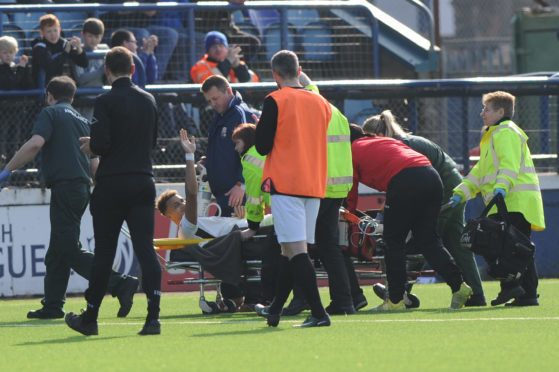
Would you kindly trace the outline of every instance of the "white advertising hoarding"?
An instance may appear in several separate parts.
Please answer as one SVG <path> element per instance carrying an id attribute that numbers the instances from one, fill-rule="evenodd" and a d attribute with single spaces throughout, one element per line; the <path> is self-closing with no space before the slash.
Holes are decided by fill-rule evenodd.
<path id="1" fill-rule="evenodd" d="M 25 295 L 43 295 L 43 283 L 45 271 L 44 259 L 48 248 L 50 231 L 49 210 L 50 191 L 38 189 L 5 189 L 0 192 L 0 297 L 5 297 Z M 123 273 L 132 274 L 136 273 L 136 265 L 131 242 L 128 238 L 121 234 L 113 268 Z M 94 248 L 94 239 L 92 219 L 88 208 L 85 212 L 81 224 L 80 240 L 83 248 L 93 252 Z M 89 282 L 72 271 L 68 287 L 67 293 L 79 293 L 85 291 Z"/>

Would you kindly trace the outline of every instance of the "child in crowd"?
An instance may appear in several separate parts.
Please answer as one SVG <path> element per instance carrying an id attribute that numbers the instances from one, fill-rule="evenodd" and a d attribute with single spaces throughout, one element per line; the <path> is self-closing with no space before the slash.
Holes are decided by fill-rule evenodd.
<path id="1" fill-rule="evenodd" d="M 73 71 L 78 87 L 99 87 L 103 85 L 105 76 L 104 69 L 104 61 L 102 56 L 99 58 L 90 58 L 88 65 L 84 68 L 73 63 Z M 92 52 L 98 50 L 108 50 L 108 46 L 105 44 L 100 45 L 104 32 L 104 25 L 102 21 L 96 18 L 89 18 L 84 21 L 81 34 L 84 42 L 82 47 L 85 52 Z"/>
<path id="2" fill-rule="evenodd" d="M 54 14 L 46 14 L 40 18 L 40 31 L 41 37 L 32 41 L 32 72 L 33 80 L 38 87 L 44 87 L 52 77 L 62 75 L 71 75 L 69 62 L 72 61 L 77 65 L 84 68 L 88 68 L 88 59 L 82 47 L 80 38 L 74 37 L 68 40 L 61 37 L 61 29 L 59 20 Z"/>
<path id="3" fill-rule="evenodd" d="M 25 54 L 20 56 L 17 64 L 14 62 L 18 51 L 18 42 L 14 37 L 8 36 L 2 36 L 0 39 L 0 89 L 5 90 L 28 89 L 32 88 L 32 83 L 31 79 L 30 66 L 28 63 L 28 58 Z"/>
<path id="4" fill-rule="evenodd" d="M 2 36 L 0 39 L 0 90 L 12 90 L 29 89 L 33 88 L 33 83 L 31 79 L 30 65 L 28 63 L 28 57 L 25 55 L 20 56 L 17 64 L 14 62 L 18 51 L 18 43 L 16 39 L 10 36 Z M 11 157 L 19 147 L 20 142 L 27 134 L 25 130 L 26 107 L 19 101 L 10 99 L 10 97 L 3 97 L 0 103 L 0 111 L 5 113 L 0 126 L 0 162 Z"/>

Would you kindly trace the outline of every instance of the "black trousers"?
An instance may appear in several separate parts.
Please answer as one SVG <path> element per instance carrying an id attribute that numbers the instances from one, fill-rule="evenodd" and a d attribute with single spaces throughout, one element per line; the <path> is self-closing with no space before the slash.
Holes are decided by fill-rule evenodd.
<path id="1" fill-rule="evenodd" d="M 89 286 L 85 294 L 88 304 L 98 308 L 106 291 L 112 264 L 115 256 L 121 225 L 126 221 L 130 232 L 133 248 L 140 265 L 142 273 L 142 286 L 148 298 L 148 316 L 158 317 L 161 288 L 161 269 L 153 246 L 155 185 L 152 177 L 145 175 L 119 175 L 103 178 L 98 180 L 91 197 L 90 206 L 93 220 L 95 243 L 95 254 Z"/>
<path id="2" fill-rule="evenodd" d="M 532 256 L 527 263 L 527 267 L 520 278 L 516 280 L 505 280 L 501 281 L 501 289 L 509 288 L 520 285 L 526 292 L 521 298 L 526 299 L 532 299 L 537 298 L 538 276 L 534 259 Z M 508 218 L 509 222 L 530 239 L 531 236 L 531 225 L 524 217 L 522 213 L 516 212 L 508 212 Z M 488 216 L 499 221 L 501 217 L 497 214 Z"/>
<path id="3" fill-rule="evenodd" d="M 445 280 L 453 292 L 458 290 L 463 280 L 460 270 L 449 253 L 442 245 L 441 240 L 436 230 L 442 199 L 443 186 L 438 174 L 431 166 L 406 168 L 393 177 L 388 186 L 384 215 L 384 227 L 383 236 L 387 247 L 385 255 L 389 295 L 392 302 L 398 302 L 402 300 L 407 276 L 405 260 L 405 240 L 410 230 L 420 251 L 429 263 Z"/>
<path id="4" fill-rule="evenodd" d="M 41 302 L 47 308 L 62 309 L 66 299 L 66 292 L 71 272 L 71 269 L 86 279 L 90 279 L 91 270 L 94 259 L 94 254 L 83 248 L 79 239 L 81 219 L 87 207 L 90 196 L 90 184 L 79 181 L 69 181 L 56 184 L 51 187 L 50 213 L 51 229 L 49 247 L 45 257 L 46 274 L 44 280 L 44 298 Z M 111 270 L 108 286 L 109 293 L 116 296 L 119 286 L 127 276 Z"/>
<path id="5" fill-rule="evenodd" d="M 325 198 L 320 201 L 320 205 L 316 223 L 316 230 L 315 234 L 317 246 L 318 257 L 322 262 L 328 275 L 330 296 L 332 302 L 336 307 L 343 308 L 347 308 L 353 306 L 348 274 L 342 251 L 338 244 L 339 236 L 338 222 L 339 220 L 339 209 L 344 199 Z"/>

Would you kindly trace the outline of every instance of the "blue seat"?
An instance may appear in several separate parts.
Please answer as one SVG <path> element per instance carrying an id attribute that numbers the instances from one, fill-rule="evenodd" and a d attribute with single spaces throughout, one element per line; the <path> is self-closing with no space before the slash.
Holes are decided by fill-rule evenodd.
<path id="1" fill-rule="evenodd" d="M 73 28 L 75 24 L 82 23 L 87 17 L 87 13 L 78 11 L 74 12 L 64 12 L 55 12 L 54 14 L 59 20 L 63 31 Z"/>
<path id="2" fill-rule="evenodd" d="M 282 49 L 281 42 L 281 28 L 279 23 L 270 24 L 264 31 L 262 39 L 265 50 L 266 59 L 270 60 L 275 53 Z M 290 50 L 295 51 L 297 34 L 293 25 L 288 25 L 288 37 L 287 44 L 285 48 Z"/>
<path id="3" fill-rule="evenodd" d="M 300 30 L 302 55 L 304 60 L 319 61 L 325 61 L 332 60 L 335 55 L 332 35 L 329 27 L 327 23 L 318 21 L 320 22 L 312 22 L 308 24 Z"/>
<path id="4" fill-rule="evenodd" d="M 287 19 L 289 23 L 297 27 L 299 33 L 308 23 L 318 22 L 320 19 L 317 9 L 288 9 L 287 12 Z"/>
<path id="5" fill-rule="evenodd" d="M 12 15 L 12 23 L 18 26 L 25 32 L 28 39 L 31 38 L 29 34 L 35 27 L 39 25 L 39 18 L 45 13 L 41 13 L 33 12 L 34 13 L 26 12 L 13 12 Z"/>
<path id="6" fill-rule="evenodd" d="M 242 10 L 237 10 L 232 12 L 232 17 L 233 21 L 236 25 L 239 23 L 245 22 L 245 17 Z"/>
<path id="7" fill-rule="evenodd" d="M 9 17 L 7 13 L 1 13 L 0 18 L 1 23 L 4 24 L 10 23 L 10 21 Z M 0 3 L 1 5 L 1 1 Z"/>
<path id="8" fill-rule="evenodd" d="M 236 23 L 236 25 L 240 30 L 247 33 L 257 37 L 260 37 L 259 31 L 255 25 L 250 22 L 240 22 Z"/>
<path id="9" fill-rule="evenodd" d="M 280 22 L 280 13 L 276 10 L 271 9 L 257 10 L 253 9 L 249 9 L 248 12 L 251 23 L 256 26 L 259 31 L 260 35 L 264 35 L 264 31 L 269 25 Z"/>

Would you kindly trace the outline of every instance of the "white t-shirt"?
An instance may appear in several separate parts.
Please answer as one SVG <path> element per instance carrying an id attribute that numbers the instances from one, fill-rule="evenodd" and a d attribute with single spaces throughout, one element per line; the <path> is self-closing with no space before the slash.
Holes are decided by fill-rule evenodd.
<path id="1" fill-rule="evenodd" d="M 195 234 L 198 228 L 197 224 L 193 224 L 189 221 L 186 218 L 184 214 L 180 222 L 180 228 L 178 232 L 178 237 L 182 239 L 190 239 L 197 238 Z"/>

